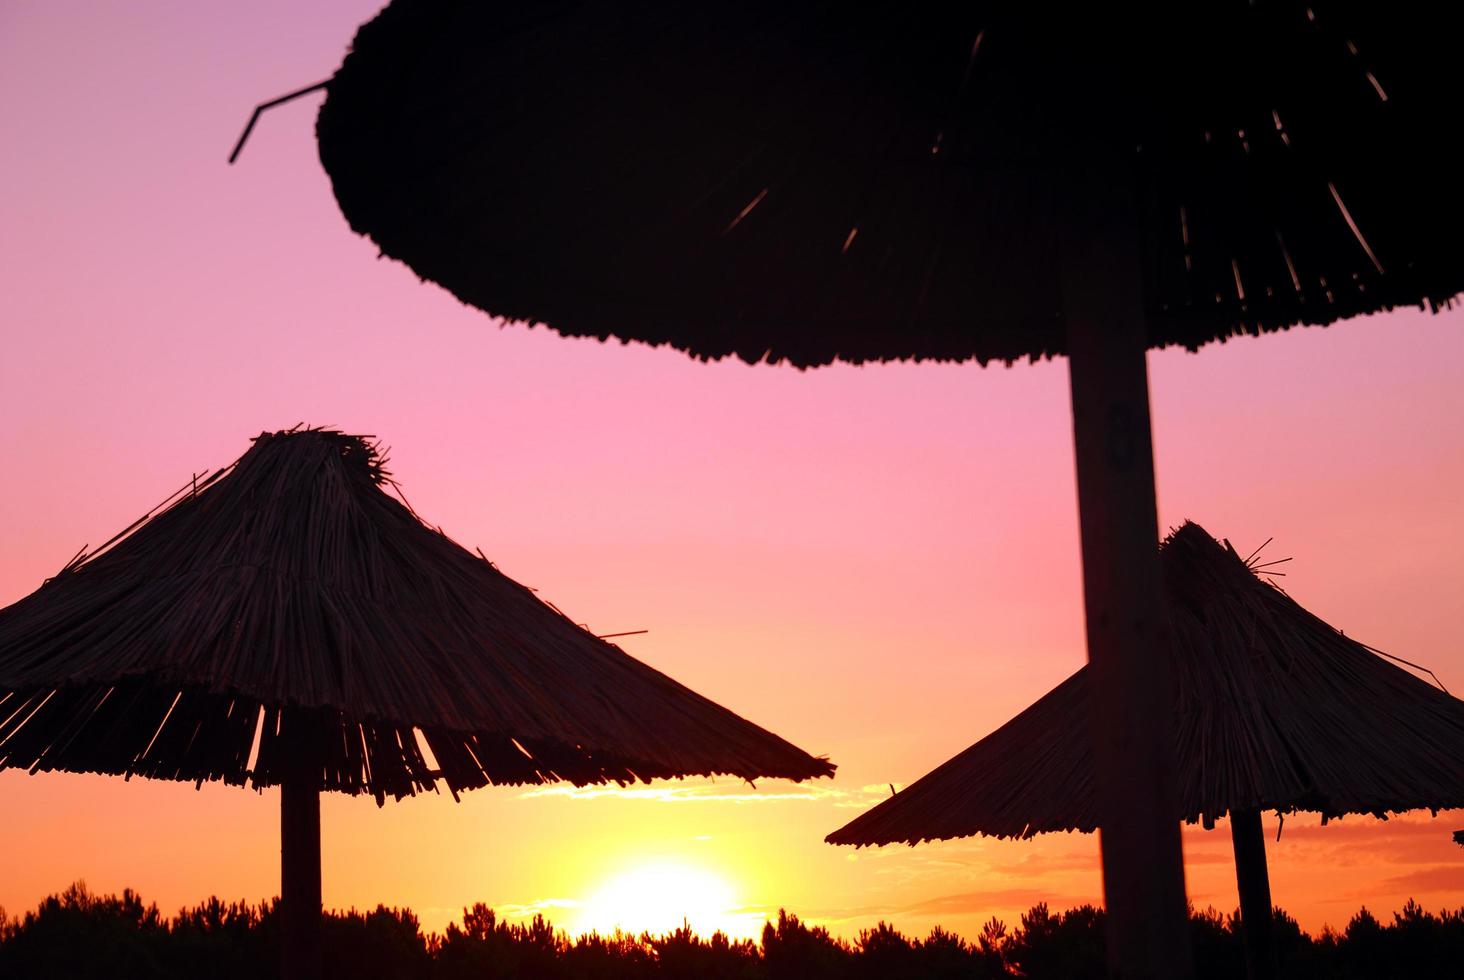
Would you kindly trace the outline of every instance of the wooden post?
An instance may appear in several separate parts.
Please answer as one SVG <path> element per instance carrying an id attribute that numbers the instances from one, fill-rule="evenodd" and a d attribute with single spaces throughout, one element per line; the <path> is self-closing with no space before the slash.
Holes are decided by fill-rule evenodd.
<path id="1" fill-rule="evenodd" d="M 1274 936 L 1274 922 L 1261 817 L 1259 809 L 1231 810 L 1230 819 L 1248 974 L 1251 980 L 1273 980 L 1278 974 Z"/>
<path id="2" fill-rule="evenodd" d="M 1072 400 L 1089 670 L 1094 699 L 1093 740 L 1101 839 L 1110 974 L 1125 978 L 1184 978 L 1192 975 L 1177 796 L 1173 774 L 1173 700 L 1167 617 L 1163 606 L 1146 360 L 1145 316 L 1134 198 L 1125 179 L 1079 174 L 1067 189 L 1061 223 L 1062 307 L 1066 324 Z"/>
<path id="3" fill-rule="evenodd" d="M 323 967 L 321 945 L 321 886 L 319 790 L 315 783 L 302 778 L 286 781 L 281 787 L 281 926 L 282 980 L 321 980 Z"/>

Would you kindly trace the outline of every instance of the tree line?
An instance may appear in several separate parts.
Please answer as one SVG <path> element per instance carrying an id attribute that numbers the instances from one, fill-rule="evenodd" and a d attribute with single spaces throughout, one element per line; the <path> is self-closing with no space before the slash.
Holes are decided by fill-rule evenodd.
<path id="1" fill-rule="evenodd" d="M 937 927 L 923 938 L 907 936 L 884 922 L 847 941 L 784 911 L 765 925 L 759 943 L 718 934 L 703 938 L 685 927 L 660 935 L 615 933 L 571 938 L 538 915 L 529 922 L 507 922 L 480 902 L 440 933 L 425 933 L 411 910 L 382 906 L 370 911 L 327 912 L 322 936 L 330 975 L 355 980 L 504 980 L 508 978 L 620 980 L 687 976 L 712 980 L 882 980 L 965 978 L 1100 978 L 1104 976 L 1103 911 L 1087 904 L 1061 913 L 1038 903 L 1012 927 L 994 918 L 971 940 Z M 16 919 L 0 911 L 0 979 L 269 980 L 279 975 L 278 900 L 255 904 L 210 899 L 169 918 L 133 891 L 99 897 L 79 882 Z M 1464 908 L 1431 914 L 1412 901 L 1385 923 L 1363 909 L 1341 930 L 1309 935 L 1284 910 L 1274 910 L 1281 975 L 1300 978 L 1378 978 L 1452 975 L 1464 962 Z M 1246 976 L 1239 918 L 1209 909 L 1190 913 L 1197 974 L 1202 979 Z"/>

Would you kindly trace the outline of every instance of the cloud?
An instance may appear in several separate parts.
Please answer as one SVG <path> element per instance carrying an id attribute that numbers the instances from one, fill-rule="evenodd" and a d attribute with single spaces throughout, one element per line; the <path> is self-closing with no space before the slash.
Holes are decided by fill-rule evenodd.
<path id="1" fill-rule="evenodd" d="M 1091 871 L 1097 867 L 1100 859 L 1096 845 L 1092 851 L 1049 854 L 1034 851 L 1018 860 L 1007 862 L 994 862 L 988 867 L 991 872 L 1011 877 L 1029 878 L 1034 876 L 1073 871 Z"/>
<path id="2" fill-rule="evenodd" d="M 905 788 L 906 784 L 896 782 L 887 784 L 867 784 L 861 787 L 857 794 L 846 794 L 848 798 L 835 803 L 835 807 L 842 808 L 863 810 L 868 809 L 882 802 Z"/>
<path id="3" fill-rule="evenodd" d="M 1053 909 L 1066 909 L 1087 903 L 1098 903 L 1097 896 L 1060 895 L 1048 890 L 1033 888 L 1005 888 L 978 890 L 944 895 L 905 904 L 893 903 L 813 910 L 808 913 L 808 920 L 830 925 L 845 923 L 852 920 L 873 918 L 890 919 L 902 917 L 935 917 L 965 915 L 989 916 L 996 912 L 1017 909 L 1024 911 L 1039 903 L 1045 902 Z"/>
<path id="4" fill-rule="evenodd" d="M 1456 865 L 1440 865 L 1384 880 L 1379 887 L 1393 892 L 1407 894 L 1429 892 L 1464 892 L 1464 866 Z"/>
<path id="5" fill-rule="evenodd" d="M 1053 908 L 1066 909 L 1089 902 L 1095 899 L 1070 896 L 1054 896 L 1050 891 L 1030 888 L 1007 888 L 966 892 L 936 897 L 907 906 L 900 911 L 904 914 L 920 916 L 960 915 L 985 913 L 994 907 L 1026 909 L 1041 902 L 1046 902 Z"/>
<path id="6" fill-rule="evenodd" d="M 565 784 L 539 786 L 520 793 L 520 799 L 557 797 L 584 800 L 609 798 L 667 803 L 718 802 L 741 804 L 798 801 L 810 802 L 831 801 L 835 807 L 865 808 L 889 795 L 888 785 L 866 786 L 855 792 L 818 784 L 789 790 L 760 791 L 748 784 L 702 782 L 690 781 L 671 784 L 636 786 L 594 785 L 577 787 Z"/>
<path id="7" fill-rule="evenodd" d="M 575 910 L 581 907 L 581 903 L 573 899 L 551 897 L 538 899 L 525 903 L 499 903 L 493 907 L 499 917 L 506 920 L 528 919 L 540 913 L 553 921 L 553 913 L 560 910 Z"/>
<path id="8" fill-rule="evenodd" d="M 709 783 L 639 786 L 612 786 L 596 785 L 579 787 L 559 784 L 537 787 L 520 794 L 520 799 L 557 797 L 584 800 L 610 798 L 668 803 L 709 802 L 728 802 L 737 804 L 778 802 L 792 800 L 803 801 L 836 800 L 850 796 L 848 792 L 823 786 L 814 786 L 788 791 L 761 792 L 754 789 L 731 789 Z"/>
<path id="9" fill-rule="evenodd" d="M 1464 811 L 1441 811 L 1439 818 L 1396 817 L 1386 820 L 1364 815 L 1354 815 L 1345 819 L 1333 819 L 1324 826 L 1319 823 L 1293 825 L 1291 819 L 1282 827 L 1281 840 L 1305 841 L 1316 840 L 1334 844 L 1352 841 L 1376 842 L 1380 839 L 1441 835 L 1448 837 L 1456 824 L 1464 820 Z M 1271 824 L 1267 818 L 1268 844 L 1276 839 L 1269 829 Z"/>
<path id="10" fill-rule="evenodd" d="M 1379 831 L 1378 839 L 1345 843 L 1339 846 L 1319 848 L 1318 858 L 1330 864 L 1349 867 L 1384 864 L 1393 865 L 1431 865 L 1447 861 L 1459 853 L 1457 845 L 1452 840 L 1451 830 L 1436 828 L 1434 833 L 1426 836 L 1408 835 L 1394 838 L 1387 836 L 1385 831 Z"/>

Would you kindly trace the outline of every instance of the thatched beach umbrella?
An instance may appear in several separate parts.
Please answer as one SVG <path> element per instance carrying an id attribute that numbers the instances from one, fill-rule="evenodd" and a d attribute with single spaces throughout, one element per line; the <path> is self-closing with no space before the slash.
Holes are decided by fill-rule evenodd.
<path id="1" fill-rule="evenodd" d="M 547 324 L 566 334 L 670 344 L 697 356 L 812 365 L 904 359 L 1003 361 L 1067 354 L 1070 361 L 1090 666 L 1097 691 L 1095 729 L 1111 965 L 1128 975 L 1179 976 L 1189 971 L 1180 845 L 1168 757 L 1170 695 L 1160 594 L 1145 352 L 1408 305 L 1445 303 L 1464 288 L 1464 189 L 1436 138 L 1462 93 L 1454 62 L 1456 7 L 1285 2 L 1156 4 L 854 4 L 817 0 L 524 4 L 397 0 L 363 28 L 328 90 L 318 123 L 320 155 L 349 224 L 419 274 L 497 317 Z"/>
<path id="2" fill-rule="evenodd" d="M 1195 524 L 1185 524 L 1163 543 L 1160 553 L 1172 634 L 1177 692 L 1178 818 L 1212 828 L 1218 818 L 1230 815 L 1243 924 L 1254 948 L 1257 974 L 1266 975 L 1271 906 L 1260 815 L 1262 810 L 1319 812 L 1324 820 L 1356 813 L 1377 814 L 1464 806 L 1464 703 L 1319 620 Z M 1087 726 L 1095 700 L 1089 669 L 1084 667 L 990 735 L 825 838 L 832 844 L 875 845 L 984 835 L 1022 839 L 1058 831 L 1092 831 L 1101 824 Z"/>
<path id="3" fill-rule="evenodd" d="M 237 462 L 188 486 L 106 546 L 78 557 L 31 595 L 0 611 L 0 768 L 101 773 L 281 788 L 283 945 L 287 978 L 319 976 L 319 793 L 329 791 L 399 798 L 445 784 L 453 794 L 491 784 L 622 782 L 710 774 L 801 779 L 830 775 L 834 767 L 691 691 L 595 636 L 415 515 L 385 489 L 393 486 L 374 447 L 362 438 L 323 429 L 262 434 Z"/>

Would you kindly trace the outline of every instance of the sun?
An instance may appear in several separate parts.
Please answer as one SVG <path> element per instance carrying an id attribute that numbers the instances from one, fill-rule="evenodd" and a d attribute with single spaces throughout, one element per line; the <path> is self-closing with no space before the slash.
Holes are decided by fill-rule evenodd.
<path id="1" fill-rule="evenodd" d="M 646 932 L 661 934 L 678 928 L 685 922 L 699 935 L 706 937 L 719 930 L 735 938 L 750 938 L 758 934 L 764 917 L 763 913 L 739 908 L 735 889 L 725 877 L 705 868 L 682 863 L 659 862 L 641 864 L 609 879 L 584 902 L 574 932 L 581 934 L 594 931 L 605 935 L 617 928 L 635 934 Z"/>

